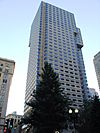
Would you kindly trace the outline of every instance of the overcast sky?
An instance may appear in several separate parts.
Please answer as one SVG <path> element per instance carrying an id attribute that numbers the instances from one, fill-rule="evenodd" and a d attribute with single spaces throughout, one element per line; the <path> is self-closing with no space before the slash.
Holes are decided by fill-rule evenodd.
<path id="1" fill-rule="evenodd" d="M 41 1 L 39 0 L 0 0 L 0 57 L 14 60 L 16 62 L 14 75 L 12 80 L 12 84 L 10 90 L 8 103 L 7 114 L 11 113 L 16 110 L 18 114 L 23 114 L 24 106 L 25 89 L 26 83 L 27 70 L 29 53 L 29 48 L 28 46 L 29 42 L 30 30 L 32 22 L 39 6 Z M 87 77 L 89 87 L 94 88 L 98 91 L 98 86 L 95 72 L 93 62 L 93 58 L 96 53 L 100 51 L 100 1 L 98 0 L 44 0 L 47 2 L 54 5 L 73 13 L 74 13 L 75 18 L 77 26 L 81 29 L 82 37 L 84 43 L 84 47 L 82 48 Z"/>

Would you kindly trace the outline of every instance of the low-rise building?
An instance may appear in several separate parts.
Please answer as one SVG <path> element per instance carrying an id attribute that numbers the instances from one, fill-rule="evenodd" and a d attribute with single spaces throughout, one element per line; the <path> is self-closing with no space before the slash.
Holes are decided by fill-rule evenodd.
<path id="1" fill-rule="evenodd" d="M 10 60 L 5 58 L 1 58 L 0 56 L 0 133 L 2 133 L 3 128 L 5 120 L 6 113 L 8 100 L 10 88 L 13 75 L 14 74 L 15 62 L 14 60 Z"/>
<path id="2" fill-rule="evenodd" d="M 93 88 L 89 88 L 88 96 L 90 100 L 92 98 L 95 96 L 99 96 L 98 93 L 99 92 L 95 92 L 97 91 Z"/>
<path id="3" fill-rule="evenodd" d="M 13 112 L 13 113 L 7 115 L 6 118 L 6 119 L 10 119 L 8 120 L 13 119 L 13 127 L 17 127 L 19 122 L 20 122 L 20 121 L 22 117 L 22 115 L 18 115 L 17 112 Z"/>

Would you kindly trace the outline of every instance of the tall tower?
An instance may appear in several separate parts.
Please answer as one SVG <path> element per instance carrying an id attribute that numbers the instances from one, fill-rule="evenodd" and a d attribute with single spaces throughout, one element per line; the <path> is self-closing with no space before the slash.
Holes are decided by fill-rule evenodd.
<path id="1" fill-rule="evenodd" d="M 98 52 L 94 57 L 94 59 L 93 59 L 96 73 L 97 78 L 99 87 L 99 91 L 100 89 L 100 52 Z"/>
<path id="2" fill-rule="evenodd" d="M 0 58 L 0 118 L 5 118 L 6 114 L 7 105 L 9 92 L 12 78 L 14 72 L 15 62 L 13 60 L 9 60 L 4 58 Z"/>
<path id="3" fill-rule="evenodd" d="M 74 16 L 74 14 L 44 2 L 41 2 L 40 6 L 32 24 L 30 38 L 29 46 L 30 48 L 29 60 L 27 78 L 26 88 L 25 99 L 28 102 L 31 98 L 30 96 L 34 89 L 36 89 L 36 85 L 38 82 L 39 78 L 38 74 L 40 74 L 45 61 L 52 64 L 53 69 L 59 74 L 59 78 L 62 85 L 69 98 L 73 101 L 73 106 L 77 108 L 81 107 L 83 103 L 83 99 L 88 97 L 87 96 L 87 90 L 88 90 L 87 86 L 87 82 L 84 63 L 81 49 L 83 46 L 83 44 L 80 29 L 76 27 Z M 24 110 L 25 114 L 28 111 L 29 107 L 25 105 Z"/>

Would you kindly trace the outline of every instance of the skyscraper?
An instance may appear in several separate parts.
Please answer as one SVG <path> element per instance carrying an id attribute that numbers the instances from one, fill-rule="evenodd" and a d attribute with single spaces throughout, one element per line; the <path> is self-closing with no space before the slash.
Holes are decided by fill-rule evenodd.
<path id="1" fill-rule="evenodd" d="M 14 72 L 15 62 L 12 60 L 6 59 L 4 58 L 0 58 L 0 118 L 4 118 L 6 116 L 6 112 L 8 99 L 9 92 L 12 78 Z"/>
<path id="2" fill-rule="evenodd" d="M 94 59 L 93 59 L 96 73 L 97 78 L 99 87 L 99 91 L 100 89 L 100 52 L 98 52 L 94 57 Z"/>
<path id="3" fill-rule="evenodd" d="M 31 98 L 30 96 L 34 89 L 36 89 L 36 84 L 38 83 L 39 79 L 38 73 L 39 75 L 40 73 L 45 61 L 52 64 L 53 69 L 59 74 L 59 78 L 62 85 L 69 98 L 73 101 L 73 106 L 77 108 L 81 107 L 83 103 L 83 99 L 88 97 L 87 96 L 87 91 L 88 89 L 84 63 L 81 49 L 83 46 L 83 44 L 80 29 L 76 27 L 74 16 L 74 14 L 47 3 L 43 2 L 41 2 L 40 6 L 32 24 L 30 36 L 29 47 L 30 47 L 29 60 L 27 78 L 26 88 L 25 99 L 28 102 Z M 25 105 L 24 110 L 25 114 L 28 111 L 29 107 Z"/>

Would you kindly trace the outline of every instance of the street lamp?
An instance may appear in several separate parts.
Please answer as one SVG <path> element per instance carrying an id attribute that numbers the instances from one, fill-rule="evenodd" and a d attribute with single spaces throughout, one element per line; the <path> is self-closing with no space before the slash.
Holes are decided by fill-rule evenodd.
<path id="1" fill-rule="evenodd" d="M 69 109 L 69 114 L 73 113 L 72 112 L 72 109 Z"/>
<path id="2" fill-rule="evenodd" d="M 75 113 L 78 113 L 80 111 L 77 109 L 75 109 Z"/>
<path id="3" fill-rule="evenodd" d="M 55 131 L 55 133 L 59 133 L 59 131 Z"/>
<path id="4" fill-rule="evenodd" d="M 69 109 L 70 118 L 74 119 L 73 120 L 74 128 L 75 130 L 76 128 L 75 120 L 77 119 L 77 115 L 79 111 L 78 109 Z M 76 130 L 75 131 L 76 133 Z"/>

